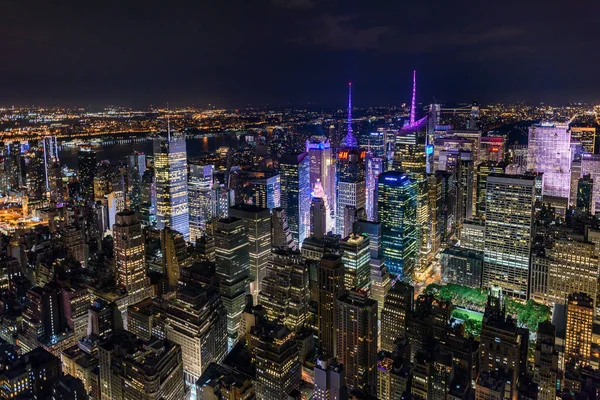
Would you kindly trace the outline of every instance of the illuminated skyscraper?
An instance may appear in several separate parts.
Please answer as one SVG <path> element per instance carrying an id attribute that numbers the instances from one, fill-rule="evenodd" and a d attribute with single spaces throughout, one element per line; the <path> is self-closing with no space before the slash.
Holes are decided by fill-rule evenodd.
<path id="1" fill-rule="evenodd" d="M 27 194 L 30 202 L 33 201 L 40 201 L 44 199 L 48 188 L 47 185 L 47 174 L 43 144 L 36 142 L 32 142 L 28 152 L 25 156 L 26 168 L 26 172 Z"/>
<path id="2" fill-rule="evenodd" d="M 387 267 L 392 275 L 400 275 L 407 280 L 411 280 L 417 254 L 417 232 L 416 228 L 417 196 L 417 184 L 400 171 L 389 171 L 379 175 L 378 190 L 378 218 L 382 227 L 382 245 Z"/>
<path id="3" fill-rule="evenodd" d="M 280 161 L 281 189 L 281 207 L 285 210 L 287 215 L 289 228 L 296 243 L 300 246 L 304 240 L 310 233 L 310 166 L 308 154 L 305 152 L 301 153 L 287 154 L 283 155 Z"/>
<path id="4" fill-rule="evenodd" d="M 344 275 L 344 284 L 347 291 L 354 289 L 368 289 L 370 277 L 370 253 L 369 238 L 366 236 L 355 234 L 354 233 L 340 241 L 340 249 L 345 270 Z"/>
<path id="5" fill-rule="evenodd" d="M 271 217 L 269 209 L 243 204 L 231 207 L 229 211 L 229 216 L 242 219 L 245 227 L 245 231 L 248 238 L 249 245 L 250 291 L 255 301 L 258 299 L 258 295 L 261 290 L 261 285 L 266 273 L 267 266 L 271 249 Z"/>
<path id="6" fill-rule="evenodd" d="M 318 293 L 318 328 L 319 350 L 321 354 L 335 357 L 337 350 L 337 341 L 336 326 L 339 307 L 337 300 L 341 295 L 345 293 L 344 280 L 344 268 L 340 255 L 327 254 L 322 257 L 317 271 Z"/>
<path id="7" fill-rule="evenodd" d="M 245 304 L 245 297 L 249 292 L 250 267 L 248 238 L 245 231 L 244 221 L 239 218 L 231 217 L 217 221 L 215 229 L 216 273 L 220 281 L 220 293 L 227 312 L 227 328 L 230 346 L 234 344 L 237 339 L 240 320 Z"/>
<path id="8" fill-rule="evenodd" d="M 271 244 L 273 248 L 287 249 L 296 250 L 298 247 L 292 236 L 292 234 L 288 224 L 288 219 L 285 210 L 281 208 L 275 208 L 271 215 Z"/>
<path id="9" fill-rule="evenodd" d="M 196 382 L 211 362 L 220 362 L 227 353 L 228 346 L 227 331 L 227 312 L 223 304 L 219 293 L 210 288 L 203 286 L 190 285 L 179 289 L 175 297 L 171 298 L 164 306 L 165 329 L 167 338 L 181 346 L 185 382 L 187 386 L 195 387 Z"/>
<path id="10" fill-rule="evenodd" d="M 484 260 L 482 286 L 486 288 L 496 285 L 501 285 L 507 295 L 525 300 L 528 296 L 529 271 L 535 197 L 535 178 L 531 176 L 520 176 L 497 174 L 490 174 L 487 179 L 486 193 L 486 223 L 484 243 Z"/>
<path id="11" fill-rule="evenodd" d="M 366 202 L 365 207 L 367 220 L 374 221 L 377 219 L 377 190 L 378 176 L 384 171 L 385 167 L 383 158 L 375 156 L 373 152 L 369 151 L 366 156 Z"/>
<path id="12" fill-rule="evenodd" d="M 149 341 L 143 341 L 127 331 L 123 331 L 98 345 L 99 365 L 99 381 L 101 400 L 107 400 L 133 398 L 142 400 L 165 399 L 185 399 L 182 357 L 182 350 L 180 346 L 170 341 L 153 338 Z"/>
<path id="13" fill-rule="evenodd" d="M 261 208 L 268 208 L 270 211 L 275 208 L 280 207 L 281 201 L 281 181 L 279 173 L 271 176 L 267 176 L 263 178 L 257 179 L 252 182 L 252 186 L 254 194 L 254 205 Z"/>
<path id="14" fill-rule="evenodd" d="M 366 155 L 366 151 L 359 149 L 356 144 L 356 140 L 350 132 L 346 139 L 345 146 L 341 148 L 338 152 L 336 172 L 337 182 L 336 201 L 337 199 L 336 214 L 336 234 L 345 237 L 352 233 L 352 226 L 355 220 L 364 219 L 366 200 L 365 159 Z M 356 214 L 358 218 L 348 218 L 349 213 Z"/>
<path id="15" fill-rule="evenodd" d="M 190 241 L 188 199 L 188 183 L 186 143 L 184 136 L 176 135 L 169 135 L 168 139 L 154 139 L 154 163 L 156 178 L 156 203 L 157 227 L 160 231 L 167 226 L 181 233 L 187 241 Z"/>
<path id="16" fill-rule="evenodd" d="M 581 145 L 584 151 L 590 154 L 594 154 L 596 133 L 596 127 L 570 127 L 571 137 L 571 143 L 577 143 Z"/>
<path id="17" fill-rule="evenodd" d="M 378 336 L 377 317 L 377 302 L 368 298 L 365 292 L 359 291 L 351 291 L 339 297 L 337 301 L 338 305 L 337 322 L 337 359 L 343 364 L 346 371 L 346 383 L 348 387 L 374 395 L 377 387 L 377 340 Z"/>
<path id="18" fill-rule="evenodd" d="M 272 321 L 279 321 L 293 332 L 297 332 L 308 323 L 310 294 L 309 289 L 309 265 L 299 252 L 288 250 L 274 250 L 270 258 L 260 297 L 260 303 L 264 308 L 267 318 Z"/>
<path id="19" fill-rule="evenodd" d="M 313 192 L 318 181 L 322 185 L 323 191 L 327 199 L 327 206 L 331 214 L 334 215 L 335 207 L 335 166 L 333 152 L 329 140 L 325 139 L 314 138 L 306 143 L 306 147 L 310 163 L 310 187 Z M 333 226 L 330 226 L 331 220 L 328 218 L 327 232 L 333 230 Z"/>
<path id="20" fill-rule="evenodd" d="M 528 165 L 527 170 L 544 174 L 543 195 L 556 197 L 569 198 L 570 182 L 571 149 L 570 145 L 571 139 L 571 135 L 567 123 L 544 123 L 537 125 L 533 125 L 529 128 L 528 151 Z"/>
<path id="21" fill-rule="evenodd" d="M 94 179 L 97 169 L 97 162 L 96 153 L 90 148 L 80 148 L 78 155 L 78 169 L 79 167 L 78 175 L 80 186 L 80 193 L 83 198 L 88 199 L 94 199 Z"/>
<path id="22" fill-rule="evenodd" d="M 192 164 L 189 166 L 188 189 L 189 215 L 190 221 L 190 239 L 194 244 L 198 238 L 206 233 L 206 226 L 212 217 L 213 205 L 212 191 L 213 183 L 213 165 L 198 165 Z"/>
<path id="23" fill-rule="evenodd" d="M 490 173 L 504 173 L 506 169 L 506 165 L 502 162 L 500 163 L 493 161 L 489 161 L 481 163 L 477 166 L 476 187 L 476 212 L 479 217 L 485 215 L 486 194 L 487 178 Z"/>
<path id="24" fill-rule="evenodd" d="M 298 348 L 295 335 L 282 325 L 276 325 L 266 322 L 262 322 L 251 328 L 248 336 L 249 340 L 248 346 L 251 352 L 251 356 L 256 366 L 256 398 L 265 400 L 288 399 L 294 390 L 298 390 L 301 380 L 301 368 Z"/>
<path id="25" fill-rule="evenodd" d="M 146 266 L 144 238 L 140 222 L 136 214 L 132 211 L 123 211 L 116 214 L 116 222 L 113 229 L 114 235 L 114 248 L 116 268 L 116 279 L 119 286 L 127 290 L 128 294 L 133 295 L 140 292 L 149 285 L 149 280 L 146 274 Z"/>
<path id="26" fill-rule="evenodd" d="M 594 299 L 583 293 L 574 293 L 568 296 L 566 319 L 565 357 L 565 361 L 574 361 L 582 366 L 589 365 L 591 356 L 593 319 L 594 309 Z"/>
<path id="27" fill-rule="evenodd" d="M 402 282 L 395 282 L 392 287 L 386 295 L 381 313 L 381 344 L 380 348 L 385 351 L 392 352 L 397 348 L 397 340 L 406 336 L 406 321 L 413 308 L 414 292 L 414 288 L 411 286 Z"/>

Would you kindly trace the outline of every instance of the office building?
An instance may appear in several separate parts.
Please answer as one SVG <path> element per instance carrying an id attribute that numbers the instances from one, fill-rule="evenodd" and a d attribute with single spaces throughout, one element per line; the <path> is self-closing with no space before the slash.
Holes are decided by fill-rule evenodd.
<path id="1" fill-rule="evenodd" d="M 257 399 L 273 400 L 278 399 L 287 399 L 292 392 L 298 389 L 301 381 L 301 369 L 297 342 L 294 334 L 282 325 L 276 325 L 266 322 L 262 322 L 251 328 L 248 337 L 248 344 L 256 369 L 256 380 L 255 387 Z"/>
<path id="2" fill-rule="evenodd" d="M 304 240 L 310 233 L 310 167 L 309 158 L 307 153 L 296 153 L 283 155 L 280 161 L 281 189 L 281 206 L 286 212 L 289 228 L 292 234 L 294 240 L 300 247 Z"/>
<path id="3" fill-rule="evenodd" d="M 144 153 L 135 152 L 127 156 L 127 164 L 128 168 L 127 173 L 127 178 L 128 196 L 130 203 L 130 208 L 134 211 L 139 213 L 141 210 L 141 203 L 142 179 L 146 169 L 146 158 Z"/>
<path id="4" fill-rule="evenodd" d="M 595 127 L 570 127 L 571 141 L 571 145 L 576 143 L 582 147 L 585 152 L 590 154 L 594 154 L 595 147 L 596 129 Z"/>
<path id="5" fill-rule="evenodd" d="M 501 287 L 491 287 L 483 319 L 479 350 L 479 366 L 481 373 L 500 373 L 510 382 L 510 393 L 515 393 L 521 371 L 521 360 L 524 356 L 523 350 L 527 350 L 528 335 L 517 327 L 517 321 L 507 316 Z"/>
<path id="6" fill-rule="evenodd" d="M 566 362 L 572 361 L 582 366 L 589 365 L 591 360 L 592 335 L 594 308 L 594 299 L 583 293 L 574 293 L 569 296 L 567 301 L 566 322 L 566 331 L 564 357 Z"/>
<path id="7" fill-rule="evenodd" d="M 81 197 L 87 200 L 90 200 L 94 198 L 94 180 L 97 170 L 97 162 L 96 153 L 90 148 L 81 147 L 77 155 L 78 165 L 78 177 L 80 185 L 80 191 Z"/>
<path id="8" fill-rule="evenodd" d="M 360 150 L 356 144 L 356 140 L 350 132 L 343 147 L 337 152 L 336 181 L 337 179 L 336 194 L 336 229 L 335 233 L 343 237 L 347 237 L 352 231 L 352 225 L 355 220 L 364 219 L 366 199 L 365 159 L 366 155 L 366 151 Z"/>
<path id="9" fill-rule="evenodd" d="M 463 221 L 462 229 L 460 236 L 460 247 L 467 249 L 479 251 L 484 251 L 485 233 L 485 220 L 476 218 L 478 219 L 467 220 Z"/>
<path id="10" fill-rule="evenodd" d="M 575 206 L 576 204 L 577 209 L 587 213 L 591 212 L 592 208 L 593 198 L 593 182 L 589 175 L 587 175 L 577 180 L 576 199 Z"/>
<path id="11" fill-rule="evenodd" d="M 347 388 L 345 384 L 345 373 L 343 365 L 338 364 L 333 358 L 326 359 L 318 358 L 314 370 L 314 391 L 313 400 L 347 400 L 348 398 Z"/>
<path id="12" fill-rule="evenodd" d="M 477 168 L 476 181 L 476 213 L 479 217 L 485 215 L 486 195 L 487 178 L 490 173 L 498 173 L 503 174 L 506 170 L 506 165 L 502 162 L 489 161 L 478 164 Z"/>
<path id="13" fill-rule="evenodd" d="M 490 162 L 499 163 L 504 162 L 505 157 L 504 144 L 504 138 L 491 136 L 492 137 L 481 137 L 479 140 L 479 151 L 478 158 L 475 162 L 482 163 Z"/>
<path id="14" fill-rule="evenodd" d="M 599 260 L 593 243 L 580 241 L 569 238 L 563 238 L 552 241 L 532 255 L 530 284 L 531 288 L 531 298 L 548 305 L 559 304 L 565 305 L 569 296 L 573 293 L 584 293 L 594 299 L 596 298 L 599 272 Z"/>
<path id="15" fill-rule="evenodd" d="M 278 248 L 296 250 L 298 247 L 292 235 L 288 222 L 286 211 L 280 207 L 273 210 L 271 217 L 271 246 L 274 248 Z"/>
<path id="16" fill-rule="evenodd" d="M 378 335 L 377 312 L 377 303 L 371 299 L 362 291 L 353 290 L 344 294 L 337 299 L 337 358 L 344 366 L 346 373 L 346 385 L 350 388 L 375 395 L 377 384 L 377 341 Z"/>
<path id="17" fill-rule="evenodd" d="M 212 190 L 213 184 L 213 175 L 214 165 L 202 165 L 190 164 L 189 168 L 188 185 L 189 218 L 190 234 L 190 240 L 194 243 L 202 236 L 206 233 L 207 228 L 207 224 L 213 217 L 213 194 Z"/>
<path id="18" fill-rule="evenodd" d="M 271 176 L 266 176 L 263 178 L 259 178 L 252 181 L 252 186 L 254 197 L 254 204 L 256 207 L 269 209 L 270 211 L 281 206 L 281 183 L 279 173 Z"/>
<path id="19" fill-rule="evenodd" d="M 386 295 L 381 313 L 381 342 L 380 349 L 392 353 L 396 348 L 398 339 L 405 338 L 406 326 L 406 321 L 408 316 L 413 310 L 414 288 L 406 283 L 396 281 L 392 286 Z"/>
<path id="20" fill-rule="evenodd" d="M 146 274 L 146 259 L 144 239 L 141 224 L 136 214 L 132 211 L 124 211 L 116 214 L 116 222 L 113 229 L 114 233 L 114 249 L 116 269 L 116 280 L 118 285 L 126 290 L 129 295 L 135 295 L 139 293 L 149 286 L 149 280 Z"/>
<path id="21" fill-rule="evenodd" d="M 344 267 L 340 255 L 326 254 L 321 259 L 317 270 L 318 296 L 318 328 L 319 350 L 320 354 L 336 357 L 338 347 L 336 329 L 339 310 L 338 298 L 345 293 L 344 276 Z"/>
<path id="22" fill-rule="evenodd" d="M 543 192 L 544 196 L 549 196 L 565 198 L 569 199 L 570 181 L 571 149 L 570 145 L 571 141 L 571 135 L 567 123 L 554 123 L 550 122 L 529 126 L 528 151 L 528 170 L 531 171 L 544 174 Z"/>
<path id="23" fill-rule="evenodd" d="M 535 356 L 534 381 L 538 386 L 539 389 L 538 400 L 555 400 L 557 393 L 557 381 L 559 377 L 559 356 L 558 352 L 555 348 L 556 336 L 556 327 L 549 321 L 539 322 L 536 338 Z"/>
<path id="24" fill-rule="evenodd" d="M 167 339 L 180 345 L 181 349 L 185 383 L 189 386 L 194 387 L 197 381 L 211 362 L 219 362 L 226 356 L 228 348 L 227 325 L 227 313 L 219 293 L 213 289 L 205 286 L 190 285 L 179 289 L 175 297 L 170 299 L 164 307 L 165 330 Z"/>
<path id="25" fill-rule="evenodd" d="M 486 223 L 484 245 L 484 260 L 482 286 L 486 288 L 496 285 L 501 285 L 507 295 L 524 300 L 528 298 L 529 271 L 535 197 L 535 178 L 531 176 L 516 176 L 497 174 L 489 174 L 487 181 Z"/>
<path id="26" fill-rule="evenodd" d="M 230 346 L 234 344 L 237 339 L 241 315 L 245 306 L 245 297 L 249 292 L 250 264 L 248 238 L 245 231 L 244 221 L 240 218 L 231 217 L 217 221 L 215 229 L 216 273 L 220 281 L 220 293 L 227 312 L 227 328 Z"/>
<path id="27" fill-rule="evenodd" d="M 306 142 L 306 150 L 308 154 L 310 166 L 310 187 L 312 192 L 319 181 L 324 193 L 323 198 L 330 213 L 327 219 L 327 232 L 334 230 L 334 214 L 336 202 L 335 196 L 336 192 L 335 183 L 335 161 L 333 155 L 333 150 L 331 146 L 330 141 L 324 138 L 314 137 Z"/>
<path id="28" fill-rule="evenodd" d="M 308 325 L 310 293 L 309 284 L 309 265 L 299 252 L 289 250 L 277 249 L 271 255 L 266 269 L 266 273 L 259 299 L 267 318 L 272 321 L 279 321 L 291 331 L 296 332 Z"/>
<path id="29" fill-rule="evenodd" d="M 481 284 L 483 264 L 483 251 L 472 250 L 460 247 L 451 247 L 442 251 L 440 258 L 442 283 L 452 283 L 475 288 L 480 288 Z"/>
<path id="30" fill-rule="evenodd" d="M 366 187 L 366 204 L 365 202 L 366 219 L 370 221 L 375 221 L 378 215 L 377 210 L 377 188 L 379 175 L 384 172 L 385 168 L 384 158 L 380 157 L 376 157 L 373 152 L 369 151 L 366 156 L 366 179 L 365 183 Z"/>
<path id="31" fill-rule="evenodd" d="M 407 280 L 411 280 L 417 254 L 417 237 L 416 222 L 417 202 L 416 183 L 408 178 L 406 174 L 396 171 L 389 171 L 379 175 L 378 192 L 378 207 L 379 219 L 382 229 L 382 244 L 383 252 L 389 272 L 394 275 L 399 275 Z"/>
<path id="32" fill-rule="evenodd" d="M 370 269 L 370 252 L 369 237 L 353 233 L 340 241 L 340 249 L 345 270 L 344 275 L 344 283 L 346 291 L 353 289 L 363 289 L 367 290 L 369 285 Z"/>
<path id="33" fill-rule="evenodd" d="M 154 164 L 156 180 L 156 206 L 157 228 L 161 230 L 168 227 L 181 233 L 186 241 L 190 241 L 190 230 L 188 199 L 188 178 L 186 144 L 185 137 L 181 135 L 169 135 L 167 139 L 156 139 L 153 144 L 154 156 Z"/>
<path id="34" fill-rule="evenodd" d="M 147 400 L 175 400 L 184 398 L 184 386 L 181 347 L 173 342 L 154 338 L 149 341 L 140 340 L 130 333 L 122 331 L 104 342 L 98 347 L 101 400 L 133 398 Z"/>
<path id="35" fill-rule="evenodd" d="M 164 229 L 160 231 L 160 237 L 162 257 L 162 269 L 167 281 L 168 289 L 173 290 L 176 288 L 180 279 L 180 274 L 182 269 L 190 265 L 190 258 L 187 253 L 187 244 L 182 234 L 166 226 Z"/>
<path id="36" fill-rule="evenodd" d="M 327 227 L 328 211 L 326 207 L 326 203 L 323 198 L 319 197 L 313 197 L 311 201 L 310 218 L 310 225 L 311 229 L 310 236 L 318 239 L 322 239 L 327 232 Z"/>
<path id="37" fill-rule="evenodd" d="M 154 170 L 154 168 L 147 168 L 142 177 L 141 191 L 140 219 L 145 226 L 156 226 L 156 180 Z"/>
<path id="38" fill-rule="evenodd" d="M 268 208 L 262 208 L 244 204 L 231 207 L 229 211 L 229 216 L 242 219 L 249 244 L 250 292 L 256 302 L 258 295 L 261 290 L 261 285 L 266 273 L 267 266 L 271 249 L 271 216 Z"/>

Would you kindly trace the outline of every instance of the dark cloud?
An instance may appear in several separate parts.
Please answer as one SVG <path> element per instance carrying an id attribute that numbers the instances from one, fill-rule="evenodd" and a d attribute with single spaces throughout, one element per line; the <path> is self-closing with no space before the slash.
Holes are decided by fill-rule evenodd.
<path id="1" fill-rule="evenodd" d="M 596 67 L 600 62 L 600 45 L 596 28 L 600 5 L 597 0 L 580 0 L 566 4 L 559 0 L 486 2 L 429 0 L 406 2 L 383 0 L 235 0 L 204 2 L 189 0 L 106 0 L 102 2 L 29 0 L 0 0 L 0 104 L 33 104 L 102 105 L 118 103 L 140 105 L 155 103 L 237 106 L 264 104 L 303 104 L 309 102 L 329 106 L 343 106 L 346 81 L 354 81 L 356 105 L 397 104 L 409 98 L 411 70 L 418 69 L 419 83 L 418 98 L 424 101 L 434 98 L 449 101 L 542 100 L 547 101 L 598 100 L 600 88 Z"/>

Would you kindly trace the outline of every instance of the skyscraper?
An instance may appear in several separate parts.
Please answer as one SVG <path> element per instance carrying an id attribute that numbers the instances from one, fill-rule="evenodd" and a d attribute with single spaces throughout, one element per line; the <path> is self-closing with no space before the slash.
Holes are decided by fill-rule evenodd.
<path id="1" fill-rule="evenodd" d="M 245 297 L 249 292 L 250 263 L 248 238 L 246 234 L 243 219 L 231 217 L 217 221 L 215 229 L 216 273 L 220 281 L 220 293 L 227 312 L 227 328 L 230 346 L 234 344 L 237 339 L 240 320 L 245 304 Z"/>
<path id="2" fill-rule="evenodd" d="M 206 286 L 191 285 L 180 288 L 175 297 L 171 298 L 164 306 L 165 329 L 167 338 L 181 346 L 185 384 L 194 387 L 196 382 L 211 362 L 220 362 L 227 353 L 228 346 L 227 329 L 227 311 L 218 292 Z"/>
<path id="3" fill-rule="evenodd" d="M 345 270 L 344 277 L 344 284 L 347 291 L 354 289 L 368 289 L 370 273 L 370 254 L 369 237 L 353 233 L 340 241 L 340 249 Z"/>
<path id="4" fill-rule="evenodd" d="M 202 165 L 190 164 L 189 168 L 188 189 L 188 195 L 190 226 L 190 240 L 195 244 L 197 239 L 205 233 L 207 224 L 213 216 L 213 197 L 212 189 L 213 185 L 213 165 Z"/>
<path id="5" fill-rule="evenodd" d="M 272 321 L 279 321 L 293 332 L 297 332 L 308 323 L 310 294 L 309 287 L 309 265 L 299 252 L 281 249 L 273 251 L 268 264 L 262 290 L 260 294 L 260 303 L 264 308 L 267 318 Z"/>
<path id="6" fill-rule="evenodd" d="M 582 366 L 589 365 L 591 356 L 593 319 L 594 311 L 594 299 L 583 293 L 573 293 L 568 297 L 566 319 L 565 357 L 565 361 L 573 361 Z"/>
<path id="7" fill-rule="evenodd" d="M 312 140 L 307 140 L 306 147 L 310 164 L 310 187 L 313 192 L 317 182 L 320 182 L 325 196 L 322 196 L 331 215 L 334 215 L 335 207 L 335 165 L 330 141 L 324 138 L 313 137 Z M 333 224 L 333 220 L 328 215 L 327 222 L 326 233 L 334 229 Z"/>
<path id="8" fill-rule="evenodd" d="M 298 348 L 295 335 L 282 325 L 276 325 L 266 322 L 262 322 L 251 328 L 249 335 L 249 346 L 256 369 L 256 399 L 286 399 L 299 387 L 301 380 L 301 369 Z"/>
<path id="9" fill-rule="evenodd" d="M 97 169 L 97 164 L 96 153 L 91 148 L 85 147 L 81 147 L 78 153 L 78 175 L 80 186 L 81 186 L 80 191 L 81 196 L 86 199 L 94 199 L 94 179 Z"/>
<path id="10" fill-rule="evenodd" d="M 343 365 L 338 364 L 333 358 L 318 358 L 317 363 L 314 369 L 314 379 L 315 383 L 313 400 L 347 400 L 348 398 L 347 388 L 345 385 L 345 373 Z"/>
<path id="11" fill-rule="evenodd" d="M 558 352 L 555 348 L 556 334 L 556 328 L 549 320 L 539 323 L 536 337 L 535 358 L 534 381 L 539 387 L 539 391 L 538 400 L 556 400 L 556 393 L 557 379 L 559 376 L 559 360 Z"/>
<path id="12" fill-rule="evenodd" d="M 378 218 L 382 227 L 382 246 L 387 266 L 391 274 L 400 275 L 407 280 L 411 280 L 416 257 L 417 247 L 416 215 L 417 209 L 417 192 L 416 183 L 408 178 L 406 174 L 398 171 L 389 171 L 379 175 L 378 190 Z"/>
<path id="13" fill-rule="evenodd" d="M 525 300 L 528 296 L 529 272 L 535 197 L 535 178 L 531 176 L 521 176 L 497 174 L 490 174 L 487 179 L 486 194 L 486 222 L 484 242 L 484 258 L 482 286 L 488 288 L 494 285 L 501 285 L 507 295 Z"/>
<path id="14" fill-rule="evenodd" d="M 229 215 L 243 220 L 244 225 L 249 244 L 250 292 L 256 302 L 258 295 L 261 290 L 261 285 L 266 273 L 267 266 L 271 249 L 271 216 L 268 208 L 262 208 L 250 205 L 241 204 L 231 207 L 229 211 Z"/>
<path id="15" fill-rule="evenodd" d="M 267 176 L 252 181 L 252 187 L 254 194 L 254 205 L 261 208 L 266 208 L 271 211 L 275 208 L 280 207 L 281 201 L 281 179 L 279 174 L 274 174 L 276 175 Z"/>
<path id="16" fill-rule="evenodd" d="M 167 227 L 160 231 L 160 240 L 161 244 L 162 260 L 164 275 L 166 277 L 169 290 L 175 290 L 180 279 L 180 274 L 181 270 L 189 265 L 189 259 L 187 253 L 187 245 L 182 234 Z"/>
<path id="17" fill-rule="evenodd" d="M 377 193 L 378 177 L 384 170 L 384 159 L 381 157 L 376 157 L 373 152 L 369 151 L 366 156 L 366 201 L 365 205 L 366 209 L 366 218 L 370 221 L 375 221 L 378 215 L 377 210 Z"/>
<path id="18" fill-rule="evenodd" d="M 117 284 L 127 290 L 128 294 L 133 295 L 145 289 L 149 284 L 149 280 L 146 274 L 146 266 L 144 238 L 142 232 L 141 224 L 136 214 L 132 211 L 124 211 L 116 214 L 116 222 L 113 229 L 114 233 L 114 249 L 116 268 L 116 276 Z"/>
<path id="19" fill-rule="evenodd" d="M 273 248 L 278 248 L 296 250 L 298 247 L 292 236 L 292 234 L 288 224 L 288 220 L 285 209 L 277 208 L 273 210 L 271 217 L 271 244 Z"/>
<path id="20" fill-rule="evenodd" d="M 167 226 L 181 233 L 188 242 L 190 240 L 188 198 L 188 183 L 186 143 L 184 136 L 176 135 L 169 135 L 168 139 L 155 139 L 153 146 L 154 152 L 154 163 L 156 178 L 156 205 L 157 227 L 160 231 Z"/>
<path id="21" fill-rule="evenodd" d="M 139 213 L 141 209 L 142 178 L 146 169 L 146 159 L 144 153 L 135 152 L 127 157 L 128 168 L 127 172 L 128 184 L 128 197 L 130 201 L 130 206 L 132 210 Z"/>
<path id="22" fill-rule="evenodd" d="M 392 352 L 397 348 L 396 343 L 398 339 L 406 337 L 406 320 L 413 308 L 414 292 L 414 288 L 406 283 L 400 282 L 395 282 L 385 297 L 383 308 L 381 312 L 381 344 L 380 348 L 385 351 Z"/>
<path id="23" fill-rule="evenodd" d="M 317 280 L 318 284 L 318 328 L 319 350 L 321 354 L 335 357 L 337 353 L 337 336 L 336 331 L 337 317 L 339 310 L 339 306 L 337 299 L 345 292 L 344 283 L 344 268 L 340 255 L 326 254 L 321 259 L 317 272 L 318 276 Z"/>
<path id="24" fill-rule="evenodd" d="M 337 154 L 336 176 L 337 180 L 336 193 L 336 233 L 343 237 L 348 236 L 352 231 L 352 225 L 355 220 L 364 219 L 365 214 L 366 194 L 365 165 L 366 151 L 360 150 L 353 135 L 350 131 L 346 138 L 344 147 L 339 150 Z M 356 218 L 353 216 L 348 220 L 348 213 L 356 214 Z"/>
<path id="25" fill-rule="evenodd" d="M 280 161 L 281 189 L 281 207 L 287 212 L 288 223 L 292 236 L 299 247 L 304 240 L 310 233 L 310 166 L 308 154 L 304 153 L 284 154 Z"/>
<path id="26" fill-rule="evenodd" d="M 99 376 L 101 400 L 132 398 L 145 400 L 160 399 L 180 399 L 185 398 L 181 347 L 173 342 L 154 338 L 149 341 L 139 340 L 134 334 L 123 331 L 103 342 L 98 348 L 99 360 Z"/>
<path id="27" fill-rule="evenodd" d="M 544 174 L 543 193 L 546 196 L 569 198 L 570 182 L 571 149 L 570 145 L 571 141 L 571 135 L 567 123 L 550 122 L 533 125 L 529 128 L 528 149 L 528 170 L 531 171 Z"/>
<path id="28" fill-rule="evenodd" d="M 378 336 L 377 319 L 377 302 L 368 298 L 365 292 L 353 290 L 340 296 L 337 301 L 338 305 L 337 322 L 337 359 L 343 364 L 346 371 L 346 384 L 350 388 L 374 395 L 377 387 L 377 340 Z"/>

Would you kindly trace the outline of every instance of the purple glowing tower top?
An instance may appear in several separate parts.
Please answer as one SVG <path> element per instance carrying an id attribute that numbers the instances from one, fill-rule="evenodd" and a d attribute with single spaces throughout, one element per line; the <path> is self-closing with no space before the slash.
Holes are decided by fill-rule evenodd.
<path id="1" fill-rule="evenodd" d="M 409 125 L 414 127 L 416 120 L 416 70 L 413 70 L 413 80 L 412 97 L 410 115 L 410 121 Z"/>
<path id="2" fill-rule="evenodd" d="M 352 84 L 350 81 L 348 85 L 349 90 L 348 99 L 348 106 L 347 135 L 345 141 L 346 147 L 353 148 L 358 148 L 358 143 L 356 139 L 352 133 Z"/>

